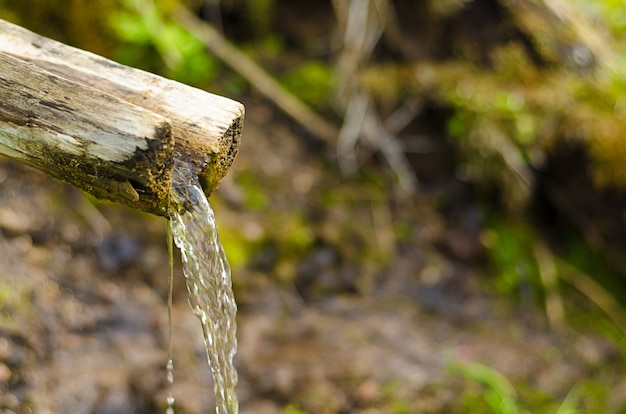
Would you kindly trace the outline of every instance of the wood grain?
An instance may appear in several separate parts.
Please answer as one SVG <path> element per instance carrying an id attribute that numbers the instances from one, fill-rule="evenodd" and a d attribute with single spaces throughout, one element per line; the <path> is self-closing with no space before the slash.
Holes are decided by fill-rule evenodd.
<path id="1" fill-rule="evenodd" d="M 167 209 L 173 162 L 172 156 L 173 142 L 170 123 L 166 118 L 94 89 L 72 82 L 41 69 L 34 65 L 0 53 L 0 152 L 41 170 L 56 178 L 73 184 L 100 198 L 116 201 L 146 211 L 163 215 Z"/>
<path id="2" fill-rule="evenodd" d="M 0 54 L 10 55 L 56 76 L 81 85 L 86 89 L 92 89 L 140 107 L 163 117 L 170 123 L 174 142 L 173 157 L 193 163 L 207 196 L 215 190 L 235 159 L 239 148 L 245 108 L 238 102 L 143 71 L 125 66 L 88 52 L 74 48 L 36 34 L 0 19 Z M 167 171 L 157 175 L 156 179 L 166 179 Z"/>

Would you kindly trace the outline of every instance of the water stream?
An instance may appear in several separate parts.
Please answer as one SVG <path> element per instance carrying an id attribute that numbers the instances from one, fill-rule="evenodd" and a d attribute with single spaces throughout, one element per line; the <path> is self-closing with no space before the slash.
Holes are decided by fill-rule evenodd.
<path id="1" fill-rule="evenodd" d="M 177 204 L 186 207 L 183 213 L 173 212 L 169 223 L 175 244 L 181 251 L 183 270 L 189 295 L 189 303 L 194 313 L 200 320 L 207 352 L 207 358 L 213 375 L 217 414 L 238 414 L 238 402 L 235 391 L 237 380 L 237 373 L 233 365 L 233 359 L 237 347 L 235 318 L 237 307 L 233 295 L 230 269 L 220 242 L 213 211 L 195 175 L 189 172 L 189 168 L 184 165 L 177 165 L 174 172 L 173 187 L 171 193 L 172 197 Z M 172 374 L 169 359 L 168 364 L 168 380 Z M 173 404 L 173 398 L 168 398 L 168 405 Z M 174 411 L 171 405 L 168 410 Z"/>

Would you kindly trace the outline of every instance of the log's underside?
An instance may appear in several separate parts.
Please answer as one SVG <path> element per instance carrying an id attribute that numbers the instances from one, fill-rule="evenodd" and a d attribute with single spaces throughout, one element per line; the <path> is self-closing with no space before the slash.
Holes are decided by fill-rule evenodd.
<path id="1" fill-rule="evenodd" d="M 139 70 L 121 65 L 101 57 L 37 35 L 13 24 L 0 20 L 0 153 L 20 160 L 62 180 L 72 183 L 97 197 L 122 203 L 141 210 L 160 215 L 168 215 L 173 157 L 181 158 L 193 165 L 207 195 L 214 191 L 230 167 L 238 151 L 243 124 L 244 108 L 240 103 Z"/>

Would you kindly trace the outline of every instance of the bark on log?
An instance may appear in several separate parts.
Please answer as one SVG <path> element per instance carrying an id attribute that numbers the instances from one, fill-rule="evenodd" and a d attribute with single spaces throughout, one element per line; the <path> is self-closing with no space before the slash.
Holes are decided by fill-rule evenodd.
<path id="1" fill-rule="evenodd" d="M 117 201 L 147 211 L 163 214 L 167 209 L 172 170 L 172 156 L 173 142 L 170 123 L 165 118 L 109 95 L 54 75 L 31 64 L 0 53 L 0 152 L 41 170 L 59 179 L 73 184 L 100 198 Z"/>
<path id="2" fill-rule="evenodd" d="M 119 107 L 118 113 L 126 113 L 146 128 L 152 124 L 138 114 L 152 112 L 153 124 L 159 119 L 170 123 L 174 149 L 169 148 L 167 126 L 163 130 L 161 136 L 154 138 L 163 141 L 158 144 L 151 141 L 137 148 L 143 151 L 148 143 L 162 151 L 169 152 L 166 157 L 141 152 L 140 157 L 144 163 L 132 168 L 136 173 L 147 163 L 149 168 L 141 171 L 142 178 L 119 176 L 119 163 L 98 158 L 98 174 L 94 175 L 93 163 L 80 162 L 93 148 L 89 147 L 86 151 L 72 150 L 83 156 L 73 163 L 76 175 L 81 175 L 83 167 L 87 176 L 92 175 L 91 184 L 80 185 L 80 176 L 72 179 L 49 170 L 49 163 L 42 162 L 41 166 L 31 156 L 30 164 L 64 180 L 72 182 L 98 197 L 120 202 L 142 210 L 161 215 L 168 215 L 167 205 L 156 190 L 171 185 L 172 156 L 193 163 L 207 196 L 215 190 L 231 165 L 238 151 L 243 123 L 244 107 L 238 102 L 172 81 L 144 71 L 124 66 L 91 53 L 74 48 L 36 34 L 16 25 L 0 20 L 0 55 L 10 55 L 19 61 L 32 63 L 23 75 L 29 75 L 35 69 L 43 76 L 72 91 L 64 95 L 62 89 L 59 98 L 61 102 L 80 99 L 77 95 L 88 93 L 93 98 L 83 110 L 82 116 L 96 115 L 102 117 L 111 109 L 100 104 L 107 101 L 116 102 Z M 80 148 L 81 142 L 93 142 L 88 131 L 82 131 L 72 144 Z M 117 159 L 128 159 L 128 142 L 108 148 L 123 150 Z M 31 83 L 35 100 L 43 94 L 38 83 Z M 35 107 L 27 107 L 33 103 L 24 101 L 23 110 L 33 114 Z M 48 147 L 48 156 L 55 155 L 58 146 L 52 145 Z M 15 157 L 15 150 L 6 152 L 0 144 L 0 153 Z M 12 121 L 0 112 L 0 122 L 5 124 Z M 0 83 L 0 94 L 7 94 L 9 89 Z M 128 184 L 137 192 L 139 198 L 134 200 Z M 142 131 L 137 137 L 155 137 Z M 114 181 L 111 177 L 124 177 L 126 181 Z M 119 191 L 128 193 L 126 197 L 118 198 Z M 111 191 L 121 186 L 127 190 Z M 45 109 L 40 104 L 36 110 Z M 57 128 L 57 132 L 65 133 Z"/>

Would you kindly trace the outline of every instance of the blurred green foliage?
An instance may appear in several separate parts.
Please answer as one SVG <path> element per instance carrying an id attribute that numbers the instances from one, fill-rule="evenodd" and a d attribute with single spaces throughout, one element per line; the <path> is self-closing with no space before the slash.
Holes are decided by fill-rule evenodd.
<path id="1" fill-rule="evenodd" d="M 612 407 L 610 402 L 611 390 L 596 379 L 582 380 L 574 384 L 566 394 L 556 399 L 540 388 L 528 383 L 513 384 L 503 375 L 489 366 L 481 363 L 471 362 L 451 361 L 449 365 L 449 372 L 463 380 L 459 398 L 459 405 L 454 407 L 451 412 L 485 414 L 572 414 L 618 412 L 622 413 L 626 406 Z"/>
<path id="2" fill-rule="evenodd" d="M 572 0 L 572 3 L 584 14 L 591 20 L 600 26 L 609 30 L 612 36 L 620 40 L 624 40 L 624 36 L 626 36 L 626 9 L 622 0 Z"/>
<path id="3" fill-rule="evenodd" d="M 538 237 L 529 223 L 524 221 L 513 222 L 500 219 L 492 221 L 485 233 L 485 242 L 495 277 L 495 287 L 500 293 L 517 297 L 521 302 L 535 301 L 541 294 L 542 287 L 538 266 L 533 249 Z"/>
<path id="4" fill-rule="evenodd" d="M 240 6 L 245 12 L 246 17 L 255 37 L 263 38 L 272 32 L 272 23 L 274 15 L 276 3 L 276 0 L 244 0 Z"/>
<path id="5" fill-rule="evenodd" d="M 518 398 L 517 394 L 512 384 L 500 373 L 486 365 L 475 363 L 454 361 L 449 364 L 450 372 L 481 385 L 481 391 L 476 393 L 465 391 L 460 398 L 460 410 L 466 409 L 477 414 L 483 413 L 514 414 L 520 413 Z"/>
<path id="6" fill-rule="evenodd" d="M 0 330 L 10 332 L 17 328 L 23 321 L 13 316 L 18 314 L 21 318 L 24 315 L 29 316 L 35 311 L 30 298 L 32 294 L 32 287 L 25 283 L 24 284 L 18 283 L 0 282 Z"/>
<path id="7" fill-rule="evenodd" d="M 189 84 L 198 85 L 208 85 L 216 76 L 216 63 L 206 51 L 203 43 L 190 34 L 187 30 L 167 17 L 166 12 L 168 6 L 156 3 L 151 0 L 122 0 L 123 8 L 109 14 L 108 18 L 111 26 L 115 31 L 121 42 L 116 52 L 116 59 L 122 63 L 132 66 L 140 67 Z"/>
<path id="8" fill-rule="evenodd" d="M 402 85 L 395 93 L 404 94 L 407 90 L 433 99 L 441 105 L 452 108 L 454 112 L 448 121 L 448 133 L 456 138 L 468 176 L 479 185 L 494 185 L 502 190 L 504 204 L 516 211 L 525 204 L 532 190 L 532 169 L 540 167 L 547 153 L 561 140 L 572 140 L 586 143 L 592 155 L 592 171 L 598 185 L 626 188 L 626 151 L 621 139 L 626 133 L 626 115 L 620 112 L 626 85 L 616 77 L 587 79 L 576 73 L 568 73 L 558 69 L 539 69 L 532 65 L 522 51 L 521 45 L 512 43 L 502 47 L 494 54 L 493 67 L 487 70 L 465 60 L 439 64 L 422 63 L 411 68 L 404 66 L 388 66 L 373 68 L 364 78 L 374 92 L 384 89 L 383 94 L 390 95 L 390 90 L 381 83 L 388 79 L 399 79 L 391 84 Z"/>
<path id="9" fill-rule="evenodd" d="M 326 63 L 315 60 L 309 60 L 290 70 L 284 75 L 280 79 L 284 86 L 306 103 L 314 107 L 322 109 L 331 107 L 332 103 L 330 99 L 333 95 L 333 77 L 332 68 Z"/>
<path id="10" fill-rule="evenodd" d="M 268 208 L 269 201 L 269 197 L 258 176 L 252 170 L 245 170 L 238 174 L 235 181 L 243 191 L 244 195 L 244 203 L 247 208 L 256 211 L 261 211 Z"/>
<path id="11" fill-rule="evenodd" d="M 288 404 L 284 409 L 284 414 L 308 414 L 307 412 L 302 410 L 298 408 L 294 405 L 292 404 Z"/>

